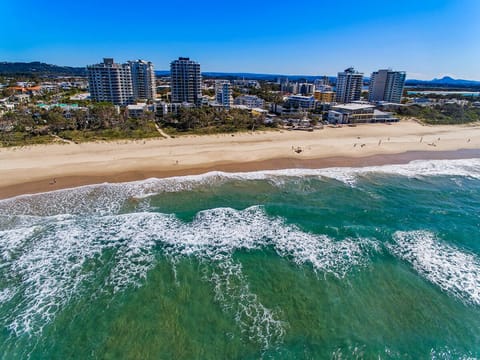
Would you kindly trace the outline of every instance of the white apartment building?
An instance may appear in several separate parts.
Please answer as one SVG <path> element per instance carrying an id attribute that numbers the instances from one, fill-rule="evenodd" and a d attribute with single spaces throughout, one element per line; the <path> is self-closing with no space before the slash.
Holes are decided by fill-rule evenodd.
<path id="1" fill-rule="evenodd" d="M 226 109 L 230 109 L 233 104 L 232 86 L 228 80 L 218 80 L 216 81 L 215 82 L 215 96 L 216 102 Z"/>
<path id="2" fill-rule="evenodd" d="M 369 101 L 372 102 L 384 101 L 394 103 L 400 103 L 406 78 L 406 73 L 402 71 L 393 71 L 389 69 L 375 71 L 371 75 L 369 90 Z"/>
<path id="3" fill-rule="evenodd" d="M 131 70 L 129 64 L 115 64 L 113 58 L 104 58 L 103 63 L 87 66 L 87 74 L 91 99 L 98 102 L 109 102 L 118 105 L 124 106 L 133 103 L 134 97 L 132 83 Z"/>
<path id="4" fill-rule="evenodd" d="M 363 73 L 360 73 L 354 70 L 354 68 L 348 68 L 343 72 L 339 72 L 337 77 L 336 92 L 336 102 L 344 104 L 349 103 L 360 100 L 362 87 L 363 83 Z"/>
<path id="5" fill-rule="evenodd" d="M 202 101 L 201 85 L 202 81 L 200 69 L 200 64 L 194 61 L 190 60 L 190 58 L 180 57 L 180 58 L 171 62 L 171 101 L 174 103 L 190 103 L 200 105 Z"/>
<path id="6" fill-rule="evenodd" d="M 156 96 L 156 85 L 154 69 L 152 62 L 141 60 L 137 60 L 135 61 L 129 61 L 128 63 L 131 69 L 133 95 L 135 99 L 148 100 L 154 100 Z"/>
<path id="7" fill-rule="evenodd" d="M 235 98 L 234 103 L 237 105 L 242 105 L 246 106 L 251 109 L 254 108 L 263 108 L 265 104 L 264 100 L 254 95 L 245 95 Z"/>

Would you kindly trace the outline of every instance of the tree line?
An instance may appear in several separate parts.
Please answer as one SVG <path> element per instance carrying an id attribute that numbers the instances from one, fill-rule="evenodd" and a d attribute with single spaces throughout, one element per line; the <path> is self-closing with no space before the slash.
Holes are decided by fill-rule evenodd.
<path id="1" fill-rule="evenodd" d="M 158 136 L 154 123 L 154 113 L 149 113 L 137 118 L 128 117 L 125 111 L 119 112 L 111 103 L 95 103 L 84 109 L 75 109 L 65 110 L 60 107 L 54 107 L 48 110 L 36 107 L 25 107 L 17 109 L 13 112 L 5 113 L 0 120 L 0 141 L 3 146 L 48 142 L 52 135 L 58 136 L 67 140 L 78 141 L 97 139 L 106 140 L 120 138 L 130 138 Z"/>
<path id="2" fill-rule="evenodd" d="M 253 115 L 250 111 L 241 109 L 233 109 L 227 110 L 222 108 L 210 107 L 201 107 L 199 108 L 180 108 L 177 113 L 171 113 L 163 116 L 159 121 L 162 127 L 181 133 L 189 132 L 206 133 L 232 132 L 239 131 L 252 131 L 264 128 L 267 126 L 276 126 L 272 124 L 265 125 L 265 115 Z"/>
<path id="3" fill-rule="evenodd" d="M 414 105 L 401 107 L 396 111 L 398 115 L 413 117 L 418 118 L 428 124 L 460 124 L 476 122 L 480 121 L 480 109 L 471 105 L 461 106 L 463 105 L 452 103 L 447 104 L 427 106 Z"/>

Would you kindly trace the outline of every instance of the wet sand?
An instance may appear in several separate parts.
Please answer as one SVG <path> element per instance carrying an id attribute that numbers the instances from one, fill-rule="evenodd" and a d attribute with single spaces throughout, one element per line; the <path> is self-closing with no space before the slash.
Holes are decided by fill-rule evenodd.
<path id="1" fill-rule="evenodd" d="M 284 131 L 248 134 L 193 136 L 165 139 L 129 141 L 109 143 L 94 143 L 34 146 L 22 148 L 0 148 L 0 199 L 18 195 L 42 192 L 104 182 L 126 182 L 154 177 L 158 178 L 196 174 L 212 171 L 239 172 L 293 168 L 319 168 L 345 166 L 359 167 L 363 166 L 405 163 L 419 159 L 451 159 L 480 157 L 480 126 L 423 126 L 415 122 L 405 121 L 394 125 L 371 124 L 354 127 L 327 128 L 313 132 Z"/>

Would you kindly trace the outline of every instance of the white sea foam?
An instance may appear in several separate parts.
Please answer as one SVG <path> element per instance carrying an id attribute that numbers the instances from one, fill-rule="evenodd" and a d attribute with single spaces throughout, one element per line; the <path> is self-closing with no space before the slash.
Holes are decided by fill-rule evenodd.
<path id="1" fill-rule="evenodd" d="M 272 310 L 266 307 L 259 301 L 258 296 L 250 291 L 248 283 L 242 271 L 242 265 L 233 261 L 229 255 L 220 260 L 221 256 L 217 256 L 218 263 L 216 268 L 207 280 L 213 283 L 215 295 L 215 300 L 219 302 L 226 311 L 234 314 L 235 320 L 240 327 L 243 334 L 247 336 L 250 341 L 257 342 L 265 349 L 282 341 L 285 334 L 285 330 L 286 324 L 279 319 L 278 312 Z"/>
<path id="2" fill-rule="evenodd" d="M 23 244 L 25 244 L 26 240 L 34 235 L 37 230 L 37 227 L 33 226 L 31 227 L 25 227 L 14 229 L 5 230 L 0 232 L 0 250 L 1 258 L 6 262 L 10 260 L 15 252 L 19 251 Z M 0 266 L 5 266 L 2 262 Z"/>
<path id="3" fill-rule="evenodd" d="M 5 289 L 0 290 L 0 304 L 10 301 L 14 296 L 15 295 L 15 291 L 9 288 L 5 288 Z"/>
<path id="4" fill-rule="evenodd" d="M 471 304 L 480 305 L 480 259 L 475 255 L 443 242 L 430 232 L 426 231 L 413 231 L 405 232 L 399 231 L 394 234 L 394 243 L 387 246 L 394 255 L 409 262 L 418 273 L 442 289 L 456 296 L 466 302 Z"/>
<path id="5" fill-rule="evenodd" d="M 329 272 L 335 276 L 342 277 L 348 272 L 351 267 L 365 264 L 367 257 L 364 255 L 375 247 L 375 242 L 365 239 L 347 239 L 340 241 L 335 241 L 324 235 L 320 235 L 303 232 L 296 225 L 287 225 L 282 219 L 268 217 L 261 207 L 255 206 L 239 211 L 229 208 L 219 208 L 199 212 L 191 224 L 185 224 L 177 221 L 168 223 L 162 232 L 166 242 L 174 240 L 170 245 L 178 252 L 186 255 L 197 254 L 205 254 L 210 258 L 214 258 L 220 254 L 219 250 L 230 253 L 237 249 L 255 249 L 265 246 L 273 246 L 279 255 L 289 257 L 299 264 L 311 264 L 315 270 L 322 272 Z"/>
<path id="6" fill-rule="evenodd" d="M 479 358 L 473 351 L 468 352 L 462 351 L 448 347 L 442 347 L 444 348 L 432 349 L 431 348 L 429 356 L 431 360 L 450 360 L 454 359 L 463 360 L 474 360 Z M 361 359 L 366 358 L 366 353 L 368 350 L 368 346 L 356 344 L 354 345 L 350 345 L 338 348 L 334 351 L 332 353 L 330 358 L 334 360 L 351 359 Z M 397 350 L 393 350 L 388 346 L 376 354 L 368 354 L 368 358 L 385 359 L 405 359 L 405 353 Z M 421 358 L 427 358 L 426 354 Z"/>
<path id="7" fill-rule="evenodd" d="M 20 304 L 3 320 L 14 333 L 41 331 L 42 327 L 51 321 L 60 310 L 73 300 L 85 293 L 91 284 L 103 284 L 101 291 L 119 292 L 130 286 L 140 286 L 150 270 L 156 264 L 156 256 L 163 254 L 172 258 L 193 256 L 207 262 L 216 268 L 207 280 L 213 284 L 216 298 L 224 308 L 234 304 L 232 310 L 239 325 L 247 336 L 266 346 L 280 340 L 284 333 L 284 325 L 277 312 L 264 306 L 255 294 L 250 291 L 247 279 L 243 276 L 241 264 L 234 261 L 232 255 L 237 250 L 259 249 L 266 246 L 272 247 L 280 255 L 288 258 L 299 264 L 309 264 L 316 271 L 342 277 L 353 267 L 368 263 L 367 253 L 376 247 L 372 241 L 346 239 L 342 241 L 334 241 L 326 236 L 307 233 L 295 226 L 286 224 L 282 219 L 269 217 L 261 207 L 253 207 L 240 211 L 225 207 L 199 212 L 192 222 L 186 223 L 169 214 L 149 213 L 134 213 L 117 215 L 63 216 L 46 217 L 31 227 L 0 231 L 0 243 L 3 251 L 7 249 L 17 249 L 3 256 L 3 265 L 0 269 L 1 275 L 10 274 L 5 288 L 14 288 L 21 298 Z M 97 277 L 103 273 L 107 274 L 102 280 Z"/>
<path id="8" fill-rule="evenodd" d="M 95 270 L 86 271 L 84 267 L 87 261 L 93 261 L 101 256 L 104 250 L 111 249 L 115 254 L 114 266 L 104 283 L 115 291 L 132 284 L 139 285 L 139 279 L 143 278 L 154 260 L 149 253 L 149 247 L 153 244 L 147 234 L 142 233 L 142 222 L 132 229 L 131 223 L 122 221 L 128 215 L 120 215 L 96 219 L 92 218 L 87 219 L 61 216 L 51 217 L 42 225 L 37 225 L 33 228 L 22 228 L 14 230 L 0 231 L 0 242 L 3 260 L 2 274 L 10 279 L 10 286 L 15 285 L 22 293 L 22 301 L 12 313 L 14 317 L 8 327 L 16 333 L 42 330 L 42 326 L 52 320 L 59 309 L 63 308 L 74 297 L 81 292 L 83 283 L 92 279 L 95 274 Z"/>
<path id="9" fill-rule="evenodd" d="M 453 359 L 464 360 L 475 360 L 479 359 L 479 353 L 475 354 L 473 351 L 469 352 L 459 351 L 455 349 L 448 347 L 444 347 L 439 349 L 432 349 L 430 353 L 430 358 L 433 360 L 449 360 Z"/>
<path id="10" fill-rule="evenodd" d="M 246 172 L 240 173 L 210 172 L 205 174 L 157 179 L 153 178 L 134 182 L 124 183 L 91 185 L 33 195 L 24 195 L 0 201 L 0 216 L 15 214 L 46 215 L 90 213 L 99 214 L 107 214 L 118 213 L 122 208 L 127 200 L 140 200 L 152 195 L 167 192 L 175 192 L 192 190 L 204 186 L 216 186 L 229 181 L 267 181 L 276 186 L 282 186 L 288 179 L 309 177 L 334 179 L 351 186 L 355 185 L 359 177 L 371 174 L 398 175 L 408 177 L 444 176 L 464 177 L 480 179 L 480 159 L 460 159 L 458 160 L 417 160 L 406 164 L 363 167 L 359 168 L 344 167 L 317 169 L 292 169 Z"/>
<path id="11" fill-rule="evenodd" d="M 361 359 L 365 358 L 365 354 L 366 346 L 364 345 L 349 345 L 343 348 L 339 348 L 332 352 L 331 357 L 331 359 L 335 360 L 348 359 Z M 379 355 L 378 358 L 382 358 Z"/>

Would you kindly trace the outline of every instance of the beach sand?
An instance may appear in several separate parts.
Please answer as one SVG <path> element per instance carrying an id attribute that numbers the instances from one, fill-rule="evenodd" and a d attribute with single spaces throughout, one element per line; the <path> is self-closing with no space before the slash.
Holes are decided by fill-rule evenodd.
<path id="1" fill-rule="evenodd" d="M 416 159 L 438 159 L 476 157 L 480 155 L 480 126 L 425 126 L 413 121 L 403 121 L 391 125 L 381 124 L 367 124 L 354 127 L 344 126 L 340 128 L 327 127 L 311 132 L 281 130 L 281 131 L 227 134 L 203 136 L 186 136 L 164 139 L 73 144 L 57 144 L 10 148 L 0 148 L 0 199 L 22 194 L 35 193 L 96 183 L 133 181 L 153 177 L 164 177 L 203 173 L 216 170 L 233 172 L 290 168 L 315 168 L 339 166 L 359 166 L 404 163 Z"/>

